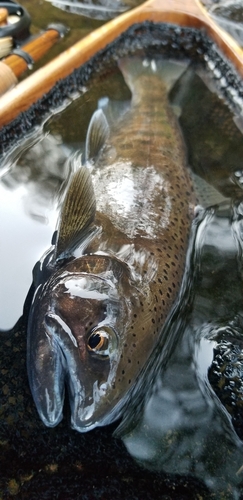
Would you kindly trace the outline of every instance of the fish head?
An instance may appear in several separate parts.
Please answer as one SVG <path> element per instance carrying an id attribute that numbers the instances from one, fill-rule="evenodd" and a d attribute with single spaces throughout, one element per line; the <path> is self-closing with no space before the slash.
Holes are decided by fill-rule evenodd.
<path id="1" fill-rule="evenodd" d="M 128 267 L 115 258 L 93 255 L 77 258 L 52 275 L 46 284 L 37 291 L 32 304 L 28 332 L 28 372 L 30 385 L 37 409 L 43 422 L 48 426 L 55 426 L 61 421 L 66 386 L 70 403 L 72 427 L 82 433 L 100 425 L 104 425 L 113 421 L 114 410 L 127 390 L 126 384 L 117 384 L 117 376 L 123 371 L 123 350 L 128 341 L 131 312 L 130 301 L 134 292 Z"/>

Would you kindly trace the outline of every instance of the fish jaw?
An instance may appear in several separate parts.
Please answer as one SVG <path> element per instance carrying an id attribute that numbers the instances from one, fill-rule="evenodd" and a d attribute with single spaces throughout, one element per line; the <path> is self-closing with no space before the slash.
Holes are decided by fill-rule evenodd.
<path id="1" fill-rule="evenodd" d="M 99 425 L 103 425 L 118 400 L 114 395 L 113 387 L 121 354 L 123 338 L 126 331 L 126 305 L 112 282 L 110 269 L 108 280 L 92 274 L 76 272 L 70 272 L 63 270 L 50 278 L 44 286 L 40 286 L 34 298 L 31 310 L 28 331 L 28 373 L 30 386 L 38 412 L 44 424 L 50 427 L 57 425 L 62 418 L 62 411 L 66 386 L 69 398 L 71 413 L 71 426 L 80 432 L 85 432 Z M 103 335 L 104 352 L 98 353 L 93 345 L 98 335 Z"/>
<path id="2" fill-rule="evenodd" d="M 62 352 L 59 347 L 55 336 L 51 336 L 44 325 L 40 325 L 38 321 L 31 337 L 31 346 L 30 343 L 30 336 L 28 336 L 27 343 L 27 368 L 30 387 L 37 410 L 41 419 L 46 426 L 51 427 L 55 427 L 62 419 L 62 412 L 64 400 L 64 386 L 65 360 Z M 36 317 L 33 311 L 33 318 Z"/>

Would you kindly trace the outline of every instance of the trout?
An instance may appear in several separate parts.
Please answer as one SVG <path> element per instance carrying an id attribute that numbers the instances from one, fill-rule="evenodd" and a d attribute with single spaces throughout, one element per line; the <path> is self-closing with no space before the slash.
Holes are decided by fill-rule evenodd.
<path id="1" fill-rule="evenodd" d="M 85 160 L 71 176 L 60 213 L 56 238 L 51 247 L 34 269 L 33 280 L 35 290 L 28 321 L 27 366 L 30 386 L 37 409 L 43 422 L 50 427 L 57 425 L 62 418 L 65 388 L 68 394 L 71 412 L 71 427 L 81 432 L 110 423 L 119 418 L 130 397 L 132 388 L 140 376 L 163 331 L 163 326 L 178 296 L 183 276 L 195 200 L 187 165 L 184 144 L 177 120 L 169 103 L 164 74 L 168 74 L 170 63 L 165 61 L 159 68 L 135 58 L 120 61 L 120 68 L 132 94 L 131 105 L 111 130 L 103 111 L 99 109 L 94 113 L 87 132 Z"/>

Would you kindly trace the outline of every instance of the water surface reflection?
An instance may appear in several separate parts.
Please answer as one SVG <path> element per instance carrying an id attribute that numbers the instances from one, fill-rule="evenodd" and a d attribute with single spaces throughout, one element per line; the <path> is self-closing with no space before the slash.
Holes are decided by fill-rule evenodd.
<path id="1" fill-rule="evenodd" d="M 238 498 L 237 486 L 242 482 L 241 468 L 243 457 L 242 443 L 234 428 L 229 409 L 219 397 L 219 389 L 215 394 L 215 385 L 210 383 L 208 372 L 215 369 L 215 352 L 219 344 L 229 337 L 229 325 L 231 329 L 231 342 L 236 344 L 239 333 L 235 327 L 242 313 L 242 288 L 237 261 L 238 251 L 230 222 L 233 214 L 230 207 L 226 208 L 225 204 L 212 214 L 197 236 L 199 248 L 197 256 L 198 278 L 195 286 L 192 310 L 188 315 L 187 325 L 166 368 L 162 367 L 155 379 L 154 385 L 146 388 L 145 403 L 136 420 L 133 412 L 127 413 L 119 434 L 122 438 L 128 450 L 139 463 L 151 469 L 183 474 L 192 474 L 204 480 L 209 488 L 218 495 L 227 490 L 230 484 L 232 498 Z M 238 380 L 241 381 L 243 372 L 238 370 Z M 223 384 L 223 377 L 219 377 L 217 385 Z M 233 379 L 237 384 L 237 377 L 235 372 Z"/>
<path id="2" fill-rule="evenodd" d="M 57 138 L 43 133 L 38 138 L 37 142 L 21 154 L 13 164 L 8 165 L 0 179 L 0 199 L 1 211 L 0 230 L 4 237 L 1 247 L 0 272 L 1 276 L 0 298 L 0 305 L 1 329 L 11 329 L 22 313 L 23 302 L 30 286 L 32 268 L 41 255 L 48 247 L 56 225 L 57 211 L 57 195 L 63 181 L 67 174 L 67 157 L 71 151 L 65 149 Z"/>

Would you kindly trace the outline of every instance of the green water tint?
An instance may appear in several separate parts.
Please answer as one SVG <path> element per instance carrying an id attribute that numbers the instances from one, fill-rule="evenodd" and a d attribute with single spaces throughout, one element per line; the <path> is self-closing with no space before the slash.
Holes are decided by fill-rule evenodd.
<path id="1" fill-rule="evenodd" d="M 242 135 L 235 123 L 235 117 L 224 102 L 207 88 L 200 77 L 189 69 L 179 80 L 170 95 L 180 117 L 191 167 L 197 175 L 203 177 L 204 182 L 197 182 L 199 202 L 205 207 L 212 205 L 215 197 L 220 204 L 218 208 L 208 209 L 200 224 L 196 239 L 196 259 L 194 263 L 195 280 L 188 306 L 183 308 L 183 318 L 177 318 L 178 343 L 165 369 L 156 364 L 157 370 L 153 385 L 144 386 L 146 398 L 142 391 L 134 400 L 134 406 L 127 412 L 119 432 L 131 456 L 151 470 L 192 475 L 202 480 L 217 498 L 238 498 L 243 458 L 242 445 L 234 430 L 232 422 L 241 438 L 242 434 L 240 419 L 241 401 L 240 383 L 242 376 L 241 354 L 242 310 L 242 223 L 241 204 L 243 175 L 241 165 L 243 144 Z M 51 118 L 33 140 L 33 144 L 26 144 L 11 157 L 1 180 L 2 213 L 9 213 L 5 203 L 7 199 L 13 215 L 12 227 L 9 219 L 1 234 L 6 234 L 6 251 L 2 259 L 1 277 L 7 268 L 7 277 L 3 281 L 1 305 L 5 304 L 1 313 L 2 319 L 9 303 L 11 316 L 16 321 L 20 313 L 20 307 L 15 312 L 12 292 L 16 287 L 22 305 L 31 279 L 31 268 L 48 246 L 55 226 L 56 210 L 61 195 L 57 195 L 70 168 L 69 159 L 71 153 L 83 149 L 89 122 L 99 100 L 113 120 L 126 107 L 130 94 L 119 72 L 115 68 L 104 78 L 96 77 L 87 89 L 64 110 Z M 11 426 L 18 422 L 18 406 L 25 417 L 23 402 L 16 399 L 14 417 L 5 383 L 6 400 L 3 415 Z M 30 428 L 38 428 L 39 422 L 29 409 Z M 9 234 L 15 237 L 18 230 L 17 244 L 7 239 Z M 232 373 L 232 365 L 236 361 L 238 372 Z M 25 280 L 25 289 L 18 288 Z M 229 397 L 225 398 L 224 386 Z M 218 197 L 219 190 L 223 198 Z M 9 273 L 13 269 L 12 279 Z"/>

